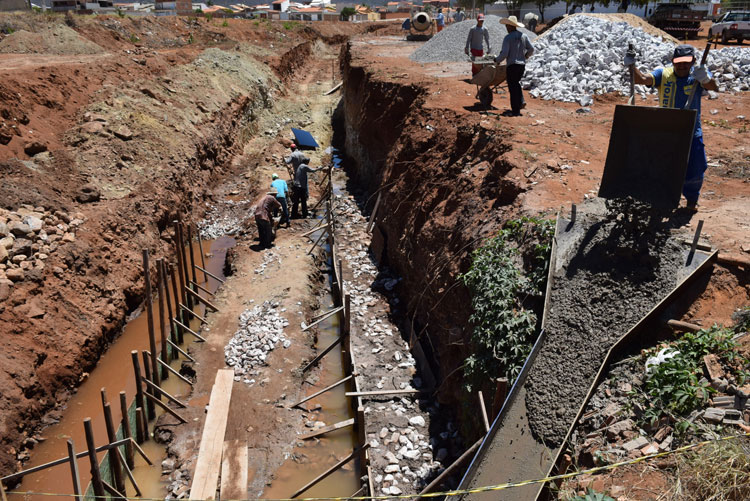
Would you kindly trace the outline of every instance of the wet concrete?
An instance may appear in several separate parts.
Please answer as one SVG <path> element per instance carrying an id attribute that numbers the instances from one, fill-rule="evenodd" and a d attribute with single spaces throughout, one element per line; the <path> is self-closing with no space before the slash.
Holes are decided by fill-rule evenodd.
<path id="1" fill-rule="evenodd" d="M 546 334 L 526 381 L 519 387 L 515 402 L 506 412 L 491 440 L 482 450 L 463 487 L 477 487 L 542 478 L 547 475 L 610 347 L 675 288 L 698 265 L 685 266 L 686 251 L 672 235 L 672 221 L 635 205 L 613 203 L 608 210 L 600 199 L 578 208 L 578 221 L 569 227 L 566 220 L 558 222 L 551 291 L 545 325 Z M 488 500 L 533 500 L 543 484 L 530 484 L 516 488 L 472 494 L 465 498 Z"/>
<path id="2" fill-rule="evenodd" d="M 67 440 L 73 440 L 77 453 L 87 450 L 82 420 L 90 416 L 97 446 L 108 443 L 102 408 L 101 389 L 105 387 L 116 427 L 122 418 L 119 401 L 119 391 L 126 391 L 128 404 L 132 404 L 135 393 L 135 382 L 131 359 L 131 350 L 149 350 L 149 339 L 145 309 L 139 309 L 134 313 L 121 334 L 102 356 L 97 365 L 71 398 L 59 422 L 45 429 L 42 434 L 47 439 L 35 446 L 26 469 L 67 456 Z M 136 453 L 136 467 L 133 473 L 145 497 L 163 498 L 166 486 L 161 477 L 161 462 L 166 456 L 164 447 L 150 439 L 141 446 L 155 465 L 150 467 Z M 74 493 L 69 465 L 65 463 L 27 476 L 15 490 L 20 492 L 29 491 L 40 493 Z M 206 270 L 223 278 L 223 268 L 226 252 L 234 243 L 233 238 L 223 237 L 216 240 L 203 242 Z M 162 386 L 167 392 L 179 398 L 189 393 L 189 385 L 172 376 L 162 382 Z M 86 457 L 78 461 L 81 486 L 85 490 L 90 481 L 90 463 Z M 34 495 L 9 495 L 9 501 L 50 500 L 69 498 L 64 496 Z M 154 317 L 156 325 L 157 347 L 160 341 L 158 297 L 154 296 Z M 203 275 L 198 273 L 199 283 L 210 290 L 217 289 L 217 281 L 209 278 L 208 284 L 203 282 Z M 197 245 L 193 245 L 197 265 L 201 262 Z M 172 361 L 171 366 L 179 371 L 182 359 Z M 198 321 L 194 320 L 190 327 L 198 331 Z M 202 314 L 202 306 L 195 309 L 196 313 Z M 191 336 L 186 336 L 186 343 L 192 342 Z M 103 460 L 105 453 L 99 453 L 99 460 Z M 134 494 L 134 490 L 130 486 L 127 493 Z"/>

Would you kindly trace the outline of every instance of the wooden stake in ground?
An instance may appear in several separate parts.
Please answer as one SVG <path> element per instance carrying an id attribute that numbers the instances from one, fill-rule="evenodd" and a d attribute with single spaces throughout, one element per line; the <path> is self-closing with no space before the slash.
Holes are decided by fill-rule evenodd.
<path id="1" fill-rule="evenodd" d="M 67 445 L 69 460 L 69 465 L 70 467 L 73 485 L 73 490 L 76 500 L 80 501 L 82 492 L 81 487 L 77 459 L 73 442 L 72 440 L 67 440 Z M 6 501 L 6 499 L 3 490 L 3 497 L 2 501 Z M 2 482 L 0 482 L 0 489 L 2 489 Z"/>
<path id="2" fill-rule="evenodd" d="M 125 485 L 118 450 L 119 448 L 110 450 L 107 454 L 109 459 L 110 470 L 114 479 L 115 488 L 116 488 L 118 492 L 125 493 Z M 111 443 L 115 442 L 117 439 L 112 416 L 110 404 L 105 401 L 103 408 L 108 441 Z"/>
<path id="3" fill-rule="evenodd" d="M 170 270 L 172 289 L 173 293 L 172 295 L 175 299 L 175 303 L 176 305 L 174 314 L 173 321 L 179 318 L 187 321 L 185 315 L 183 315 L 183 308 L 189 311 L 187 307 L 183 306 L 183 302 L 178 291 L 176 270 L 174 265 L 170 263 Z M 180 327 L 176 327 L 176 334 L 177 338 L 176 340 L 172 340 L 174 344 L 183 344 L 183 333 Z"/>
<path id="4" fill-rule="evenodd" d="M 122 418 L 121 423 L 124 438 L 132 439 L 132 434 L 128 410 L 126 394 L 123 390 L 119 393 Z M 129 468 L 134 468 L 134 451 L 132 442 L 128 442 L 125 447 L 126 455 L 125 453 L 126 463 Z"/>
<path id="5" fill-rule="evenodd" d="M 103 486 L 96 453 L 96 449 L 92 425 L 91 418 L 86 418 L 83 423 L 87 443 L 91 475 L 91 481 L 94 493 L 99 498 L 103 498 L 105 494 L 104 486 Z"/>
<path id="6" fill-rule="evenodd" d="M 230 369 L 222 369 L 217 372 L 215 383 L 212 390 L 207 414 L 203 429 L 199 452 L 189 498 L 191 499 L 210 500 L 215 498 L 221 463 L 222 452 L 234 377 L 234 371 Z"/>
<path id="7" fill-rule="evenodd" d="M 147 313 L 148 332 L 150 349 L 152 354 L 151 361 L 151 369 L 158 384 L 158 365 L 156 361 L 156 346 L 152 302 L 152 293 L 150 280 L 149 259 L 149 254 L 147 249 L 143 249 L 143 266 L 144 272 L 145 290 Z"/>
<path id="8" fill-rule="evenodd" d="M 169 361 L 166 341 L 167 339 L 167 334 L 165 326 L 165 307 L 163 281 L 164 283 L 163 264 L 160 258 L 157 262 L 157 289 L 159 312 L 160 341 L 161 351 L 161 359 L 164 361 Z M 155 378 L 158 380 L 163 380 L 169 378 L 169 374 L 166 370 L 161 369 L 159 377 Z"/>
<path id="9" fill-rule="evenodd" d="M 168 345 L 168 341 L 176 342 L 176 337 L 175 326 L 173 322 L 174 314 L 172 307 L 172 301 L 170 298 L 168 274 L 166 262 L 162 258 L 161 263 L 162 276 L 164 281 L 163 286 L 165 297 L 165 302 L 167 306 L 169 335 L 170 338 L 164 339 L 164 343 Z M 176 359 L 178 356 L 173 349 L 172 351 L 170 360 Z M 175 310 L 178 310 L 178 303 L 175 301 Z M 169 359 L 164 361 L 169 362 Z"/>
<path id="10" fill-rule="evenodd" d="M 144 400 L 141 381 L 142 373 L 141 375 L 140 363 L 138 357 L 138 352 L 134 350 L 131 353 L 136 385 L 136 407 L 144 408 Z M 139 439 L 138 442 L 140 443 L 143 441 Z"/>

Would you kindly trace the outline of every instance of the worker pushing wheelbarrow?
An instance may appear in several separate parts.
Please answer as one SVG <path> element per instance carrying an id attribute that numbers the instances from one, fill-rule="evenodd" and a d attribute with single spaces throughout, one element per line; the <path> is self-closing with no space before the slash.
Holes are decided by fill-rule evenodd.
<path id="1" fill-rule="evenodd" d="M 483 68 L 471 78 L 471 83 L 477 85 L 477 91 L 476 98 L 485 108 L 489 108 L 492 104 L 494 91 L 499 85 L 506 81 L 507 71 L 507 66 L 504 64 L 499 64 L 495 62 L 493 57 L 488 55 L 482 58 L 472 59 L 472 63 Z"/>

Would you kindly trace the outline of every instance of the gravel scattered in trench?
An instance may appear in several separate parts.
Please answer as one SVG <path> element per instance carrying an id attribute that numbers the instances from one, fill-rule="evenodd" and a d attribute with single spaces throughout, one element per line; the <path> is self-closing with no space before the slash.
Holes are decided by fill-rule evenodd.
<path id="1" fill-rule="evenodd" d="M 420 388 L 423 383 L 416 374 L 416 363 L 398 328 L 390 321 L 383 293 L 390 294 L 399 283 L 399 279 L 377 268 L 373 262 L 368 251 L 370 236 L 365 230 L 367 222 L 351 196 L 336 196 L 337 244 L 346 267 L 350 270 L 352 280 L 345 280 L 345 289 L 351 296 L 352 330 L 352 348 L 361 390 Z M 371 446 L 371 466 L 376 495 L 393 495 L 418 493 L 428 481 L 443 469 L 442 463 L 448 456 L 450 451 L 461 450 L 460 438 L 452 422 L 434 419 L 442 412 L 438 404 L 416 396 L 387 396 L 364 399 L 368 441 Z M 391 305 L 398 305 L 398 298 L 390 297 Z"/>
<path id="2" fill-rule="evenodd" d="M 279 302 L 266 301 L 262 304 L 246 310 L 240 316 L 238 329 L 225 348 L 225 357 L 227 365 L 234 368 L 235 381 L 241 381 L 252 386 L 256 381 L 250 377 L 257 374 L 256 368 L 265 365 L 268 354 L 280 344 L 287 349 L 292 343 L 284 335 L 284 328 L 289 325 L 288 320 L 281 315 L 286 308 L 279 308 Z"/>
<path id="3" fill-rule="evenodd" d="M 586 233 L 583 246 L 577 250 L 567 266 L 555 275 L 550 298 L 550 308 L 546 329 L 547 337 L 526 383 L 527 393 L 526 403 L 531 429 L 537 439 L 556 446 L 561 444 L 608 349 L 676 285 L 678 271 L 684 265 L 682 246 L 670 237 L 668 228 L 653 229 L 637 234 L 621 214 L 614 212 L 600 225 L 579 216 L 578 225 L 585 225 Z"/>

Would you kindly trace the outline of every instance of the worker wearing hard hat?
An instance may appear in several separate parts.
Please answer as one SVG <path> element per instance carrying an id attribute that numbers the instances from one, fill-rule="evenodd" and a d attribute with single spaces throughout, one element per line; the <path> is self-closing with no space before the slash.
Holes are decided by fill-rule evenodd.
<path id="1" fill-rule="evenodd" d="M 511 109 L 504 113 L 508 116 L 521 116 L 521 109 L 526 107 L 520 82 L 524 74 L 526 60 L 534 54 L 534 48 L 526 34 L 517 30 L 525 26 L 517 20 L 516 16 L 500 19 L 500 23 L 505 25 L 508 33 L 504 38 L 501 52 L 495 59 L 497 64 L 507 59 L 507 80 L 510 97 Z"/>
<path id="2" fill-rule="evenodd" d="M 289 156 L 285 157 L 285 163 L 292 165 L 293 172 L 296 172 L 297 168 L 302 164 L 306 164 L 310 162 L 310 159 L 297 149 L 296 144 L 293 143 L 289 146 L 292 152 Z"/>
<path id="3" fill-rule="evenodd" d="M 658 68 L 648 74 L 642 73 L 635 64 L 635 53 L 627 53 L 624 62 L 626 67 L 633 67 L 634 83 L 654 87 L 659 91 L 659 106 L 671 108 L 684 108 L 694 85 L 700 86 L 694 94 L 693 100 L 689 108 L 697 111 L 697 115 L 686 175 L 682 191 L 687 203 L 687 209 L 697 211 L 697 204 L 707 165 L 700 120 L 701 102 L 701 96 L 704 91 L 718 91 L 718 85 L 704 65 L 693 69 L 695 61 L 695 49 L 690 45 L 679 45 L 674 50 L 672 58 L 672 65 L 665 68 Z"/>
<path id="4" fill-rule="evenodd" d="M 489 34 L 487 28 L 483 26 L 484 18 L 484 14 L 477 14 L 477 24 L 469 30 L 465 48 L 465 53 L 472 56 L 472 62 L 475 58 L 484 56 L 484 40 L 487 44 L 487 52 L 491 53 Z M 481 70 L 480 66 L 472 63 L 472 75 L 476 74 Z"/>

